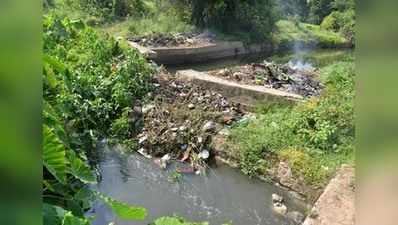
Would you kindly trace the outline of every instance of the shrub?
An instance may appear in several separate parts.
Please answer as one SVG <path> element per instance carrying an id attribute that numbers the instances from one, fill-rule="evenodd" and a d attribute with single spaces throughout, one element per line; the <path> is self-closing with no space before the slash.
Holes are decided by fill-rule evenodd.
<path id="1" fill-rule="evenodd" d="M 121 44 L 109 37 L 102 37 L 96 32 L 79 21 L 73 21 L 67 18 L 63 19 L 53 15 L 44 17 L 44 69 L 43 73 L 44 93 L 44 98 L 54 109 L 56 113 L 64 122 L 68 132 L 74 137 L 75 147 L 90 152 L 99 138 L 107 137 L 122 140 L 130 139 L 136 128 L 132 122 L 136 117 L 132 111 L 133 105 L 150 90 L 150 80 L 153 69 L 136 50 L 121 47 Z M 82 147 L 81 143 L 86 143 Z"/>

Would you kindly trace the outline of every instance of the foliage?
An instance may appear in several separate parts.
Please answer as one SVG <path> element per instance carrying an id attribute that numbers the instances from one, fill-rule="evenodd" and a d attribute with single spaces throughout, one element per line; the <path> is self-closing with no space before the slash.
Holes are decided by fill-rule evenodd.
<path id="1" fill-rule="evenodd" d="M 85 156 L 82 152 L 79 157 L 57 134 L 64 133 L 59 121 L 49 119 L 50 112 L 45 111 L 45 115 L 43 129 L 43 193 L 43 216 L 44 224 L 49 225 L 67 224 L 76 225 L 83 225 L 90 224 L 90 221 L 84 217 L 84 211 L 90 207 L 90 202 L 95 198 L 101 199 L 113 209 L 117 215 L 122 218 L 140 220 L 145 218 L 146 214 L 146 209 L 132 206 L 117 201 L 108 197 L 106 197 L 99 193 L 90 191 L 85 184 L 90 183 L 96 183 L 96 179 L 90 168 L 84 160 Z"/>
<path id="2" fill-rule="evenodd" d="M 123 17 L 134 16 L 138 17 L 143 16 L 147 14 L 149 10 L 147 6 L 143 0 L 77 0 L 77 5 L 83 10 L 87 12 L 92 15 L 104 18 L 108 20 Z M 72 1 L 74 0 L 69 0 Z"/>
<path id="3" fill-rule="evenodd" d="M 178 217 L 162 217 L 156 220 L 152 223 L 149 225 L 208 225 L 208 223 L 207 222 L 197 223 L 188 222 L 182 218 Z"/>
<path id="4" fill-rule="evenodd" d="M 146 209 L 125 204 L 88 189 L 87 184 L 96 184 L 96 178 L 88 164 L 87 155 L 92 156 L 91 152 L 99 137 L 112 137 L 122 140 L 130 138 L 135 126 L 131 123 L 134 118 L 131 109 L 135 101 L 145 94 L 149 88 L 148 83 L 153 70 L 136 51 L 123 49 L 120 44 L 108 37 L 102 37 L 79 21 L 75 21 L 65 18 L 60 18 L 54 15 L 45 15 L 44 20 L 44 41 L 43 96 L 44 100 L 43 119 L 43 218 L 46 224 L 81 225 L 90 224 L 89 220 L 84 217 L 84 213 L 89 207 L 93 199 L 101 199 L 120 217 L 126 219 L 143 220 L 146 216 Z"/>
<path id="5" fill-rule="evenodd" d="M 317 46 L 326 48 L 330 48 L 337 47 L 344 44 L 348 42 L 343 36 L 338 33 L 324 29 L 317 25 L 302 23 L 295 24 L 294 22 L 285 20 L 281 20 L 276 23 L 277 28 L 273 35 L 274 43 L 280 47 L 278 48 L 288 48 L 286 49 L 296 48 L 302 46 L 311 46 L 309 47 Z"/>
<path id="6" fill-rule="evenodd" d="M 295 17 L 299 17 L 300 21 L 304 21 L 307 17 L 309 12 L 307 0 L 277 0 L 277 2 L 278 8 L 280 12 L 279 12 L 282 16 L 284 18 Z"/>
<path id="7" fill-rule="evenodd" d="M 325 16 L 329 15 L 331 13 L 332 9 L 331 2 L 332 4 L 333 0 L 310 0 L 309 3 L 309 15 L 307 21 L 314 24 L 320 24 Z"/>
<path id="8" fill-rule="evenodd" d="M 329 16 L 325 17 L 321 24 L 322 28 L 342 33 L 350 42 L 354 44 L 355 40 L 355 11 L 352 9 L 341 12 L 339 11 L 333 11 Z"/>
<path id="9" fill-rule="evenodd" d="M 169 180 L 169 181 L 174 182 L 179 182 L 182 178 L 183 177 L 181 173 L 176 170 L 177 171 L 174 171 L 171 175 L 170 173 Z"/>
<path id="10" fill-rule="evenodd" d="M 285 106 L 269 107 L 254 121 L 236 128 L 232 132 L 231 141 L 238 145 L 241 158 L 241 167 L 244 172 L 251 175 L 259 173 L 259 165 L 264 165 L 264 161 L 267 155 L 279 155 L 285 158 L 293 152 L 298 161 L 309 161 L 304 163 L 308 168 L 302 168 L 298 162 L 294 161 L 297 170 L 306 177 L 310 183 L 317 183 L 322 181 L 322 177 L 327 176 L 319 168 L 323 165 L 334 167 L 345 160 L 349 160 L 353 152 L 353 145 L 355 133 L 353 99 L 354 101 L 354 67 L 352 62 L 341 62 L 323 69 L 321 78 L 326 85 L 326 89 L 320 97 L 313 97 L 295 106 Z M 326 160 L 328 157 L 339 161 L 334 162 Z M 316 159 L 322 164 L 314 163 L 312 159 Z"/>
<path id="11" fill-rule="evenodd" d="M 204 28 L 213 28 L 228 34 L 246 34 L 249 41 L 263 41 L 270 37 L 270 34 L 273 29 L 276 18 L 274 7 L 274 2 L 271 0 L 250 0 L 246 1 L 242 0 L 220 0 L 216 1 L 208 0 L 205 1 L 201 0 L 192 0 L 192 22 L 199 27 Z"/>
<path id="12" fill-rule="evenodd" d="M 326 169 L 327 167 L 322 166 L 322 163 L 316 158 L 311 156 L 307 153 L 305 151 L 292 148 L 288 148 L 280 151 L 279 154 L 279 160 L 288 162 L 294 172 L 301 176 L 305 178 L 307 182 L 313 185 L 321 185 L 325 183 L 330 174 L 330 172 Z"/>
<path id="13" fill-rule="evenodd" d="M 355 0 L 310 0 L 308 4 L 309 8 L 309 15 L 307 21 L 311 23 L 318 24 L 320 24 L 324 19 L 327 16 L 333 11 L 339 11 L 341 12 L 349 10 L 354 10 L 355 6 Z"/>
<path id="14" fill-rule="evenodd" d="M 102 38 L 93 30 L 85 26 L 82 22 L 59 18 L 52 15 L 44 17 L 44 69 L 43 74 L 44 98 L 52 107 L 56 115 L 65 122 L 66 132 L 70 133 L 72 146 L 71 147 L 80 151 L 82 147 L 91 158 L 95 156 L 89 152 L 100 138 L 107 137 L 122 140 L 130 139 L 137 128 L 135 122 L 138 118 L 131 109 L 150 88 L 149 83 L 153 69 L 135 50 L 122 48 L 121 44 L 108 37 Z"/>

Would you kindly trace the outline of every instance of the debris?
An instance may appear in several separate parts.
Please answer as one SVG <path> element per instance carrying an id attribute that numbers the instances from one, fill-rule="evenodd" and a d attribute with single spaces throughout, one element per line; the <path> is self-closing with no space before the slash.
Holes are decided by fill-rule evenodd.
<path id="1" fill-rule="evenodd" d="M 142 113 L 145 114 L 149 112 L 150 111 L 156 107 L 152 104 L 149 104 L 142 107 Z"/>
<path id="2" fill-rule="evenodd" d="M 155 78 L 155 82 L 161 86 L 153 91 L 151 102 L 143 107 L 143 121 L 139 137 L 139 144 L 145 148 L 145 152 L 156 158 L 155 162 L 162 168 L 166 167 L 163 162 L 159 159 L 166 154 L 173 158 L 177 158 L 184 162 L 190 161 L 195 168 L 204 163 L 210 156 L 209 150 L 212 136 L 216 131 L 219 125 L 223 123 L 224 116 L 228 116 L 227 124 L 234 121 L 238 121 L 246 114 L 241 105 L 231 102 L 218 92 L 209 90 L 191 83 L 180 81 L 173 75 L 161 71 Z M 193 109 L 187 110 L 188 105 Z"/>
<path id="3" fill-rule="evenodd" d="M 146 150 L 144 148 L 140 148 L 138 151 L 138 153 L 139 153 L 145 157 L 149 159 L 153 158 L 152 157 L 152 156 L 148 154 Z"/>
<path id="4" fill-rule="evenodd" d="M 189 168 L 177 168 L 176 170 L 180 173 L 194 173 L 195 171 L 196 170 L 192 167 L 187 167 Z"/>
<path id="5" fill-rule="evenodd" d="M 154 162 L 160 166 L 160 168 L 165 169 L 166 169 L 168 162 L 171 158 L 169 154 L 165 154 L 162 158 L 154 160 L 156 161 Z"/>
<path id="6" fill-rule="evenodd" d="M 202 44 L 207 43 L 211 43 L 215 41 L 215 35 L 204 32 L 205 33 L 186 32 L 188 33 L 157 33 L 141 36 L 136 36 L 128 38 L 128 40 L 139 44 L 143 46 L 152 47 L 165 47 L 186 46 L 193 46 Z"/>
<path id="7" fill-rule="evenodd" d="M 271 62 L 264 61 L 263 63 L 253 63 L 242 66 L 237 66 L 232 68 L 210 71 L 209 74 L 217 76 L 241 83 L 252 85 L 258 85 L 281 90 L 307 96 L 319 95 L 321 90 L 323 87 L 316 78 L 318 75 L 314 68 L 305 64 L 301 65 L 290 62 L 286 64 L 278 64 Z"/>
<path id="8" fill-rule="evenodd" d="M 283 201 L 283 197 L 279 195 L 274 193 L 273 195 L 272 193 L 272 199 L 273 203 L 282 203 Z"/>
<path id="9" fill-rule="evenodd" d="M 277 202 L 278 203 L 274 203 L 273 206 L 273 210 L 277 213 L 283 215 L 285 215 L 287 213 L 287 209 L 286 205 L 285 205 L 281 203 Z"/>
<path id="10" fill-rule="evenodd" d="M 198 157 L 204 159 L 208 159 L 210 155 L 210 154 L 208 150 L 204 150 L 198 154 Z"/>
<path id="11" fill-rule="evenodd" d="M 216 125 L 213 121 L 210 121 L 206 122 L 202 128 L 202 131 L 205 132 L 211 132 L 215 131 L 216 127 Z"/>
<path id="12" fill-rule="evenodd" d="M 188 159 L 189 159 L 191 150 L 189 147 L 184 153 L 182 158 L 181 161 L 184 162 Z"/>
<path id="13" fill-rule="evenodd" d="M 142 145 L 147 141 L 148 137 L 149 136 L 144 135 L 146 136 L 141 136 L 143 137 L 139 138 L 138 144 L 141 145 Z"/>
<path id="14" fill-rule="evenodd" d="M 195 105 L 191 103 L 191 104 L 188 105 L 189 110 L 190 109 L 194 109 L 195 107 Z"/>

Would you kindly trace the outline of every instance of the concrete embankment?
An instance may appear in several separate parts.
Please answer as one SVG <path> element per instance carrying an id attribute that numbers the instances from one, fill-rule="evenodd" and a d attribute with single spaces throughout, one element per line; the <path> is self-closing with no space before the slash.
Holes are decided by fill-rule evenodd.
<path id="1" fill-rule="evenodd" d="M 177 78 L 189 82 L 190 82 L 221 93 L 233 101 L 249 107 L 255 106 L 257 104 L 267 102 L 293 102 L 301 100 L 303 97 L 299 95 L 260 86 L 249 85 L 241 84 L 216 77 L 203 72 L 199 72 L 194 70 L 181 70 L 176 72 Z"/>
<path id="2" fill-rule="evenodd" d="M 216 41 L 218 42 L 202 44 L 197 46 L 181 47 L 178 46 L 174 47 L 147 47 L 141 46 L 134 42 L 128 42 L 132 47 L 137 49 L 140 53 L 144 55 L 149 59 L 153 60 L 158 63 L 163 64 L 180 64 L 202 62 L 243 55 L 261 53 L 268 54 L 272 52 L 272 46 L 269 44 L 254 44 L 246 45 L 240 41 Z"/>
<path id="3" fill-rule="evenodd" d="M 336 175 L 330 182 L 325 189 L 323 193 L 316 202 L 311 212 L 302 225 L 355 225 L 355 172 L 354 168 L 350 166 L 344 165 L 337 173 Z"/>

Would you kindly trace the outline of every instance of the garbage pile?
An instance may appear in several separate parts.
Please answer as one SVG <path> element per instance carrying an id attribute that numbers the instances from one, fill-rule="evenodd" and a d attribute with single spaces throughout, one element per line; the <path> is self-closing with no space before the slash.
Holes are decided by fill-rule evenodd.
<path id="1" fill-rule="evenodd" d="M 305 96 L 313 96 L 319 95 L 323 85 L 315 79 L 317 75 L 315 69 L 294 67 L 292 63 L 283 64 L 283 65 L 265 61 L 262 63 L 253 63 L 242 66 L 238 66 L 231 68 L 227 68 L 219 70 L 210 71 L 209 74 L 245 84 L 256 85 L 261 85 L 267 87 L 281 90 Z"/>
<path id="2" fill-rule="evenodd" d="M 192 32 L 188 33 L 157 33 L 141 36 L 137 36 L 129 38 L 127 40 L 135 42 L 140 45 L 148 47 L 164 47 L 187 46 L 193 46 L 205 43 L 209 43 L 214 42 L 215 37 L 216 36 L 208 32 L 199 33 Z"/>
<path id="3" fill-rule="evenodd" d="M 210 145 L 211 141 L 211 136 L 215 134 L 225 126 L 241 119 L 245 113 L 239 104 L 232 103 L 219 93 L 186 83 L 178 80 L 170 74 L 163 74 L 156 78 L 156 90 L 151 94 L 152 98 L 151 102 L 142 106 L 143 120 L 143 128 L 141 132 L 138 136 L 139 151 L 138 152 L 148 158 L 156 157 L 155 162 L 162 168 L 166 168 L 168 160 L 178 160 L 184 162 L 191 162 L 193 168 L 180 172 L 197 172 L 199 165 L 203 164 L 210 157 L 212 153 Z"/>

